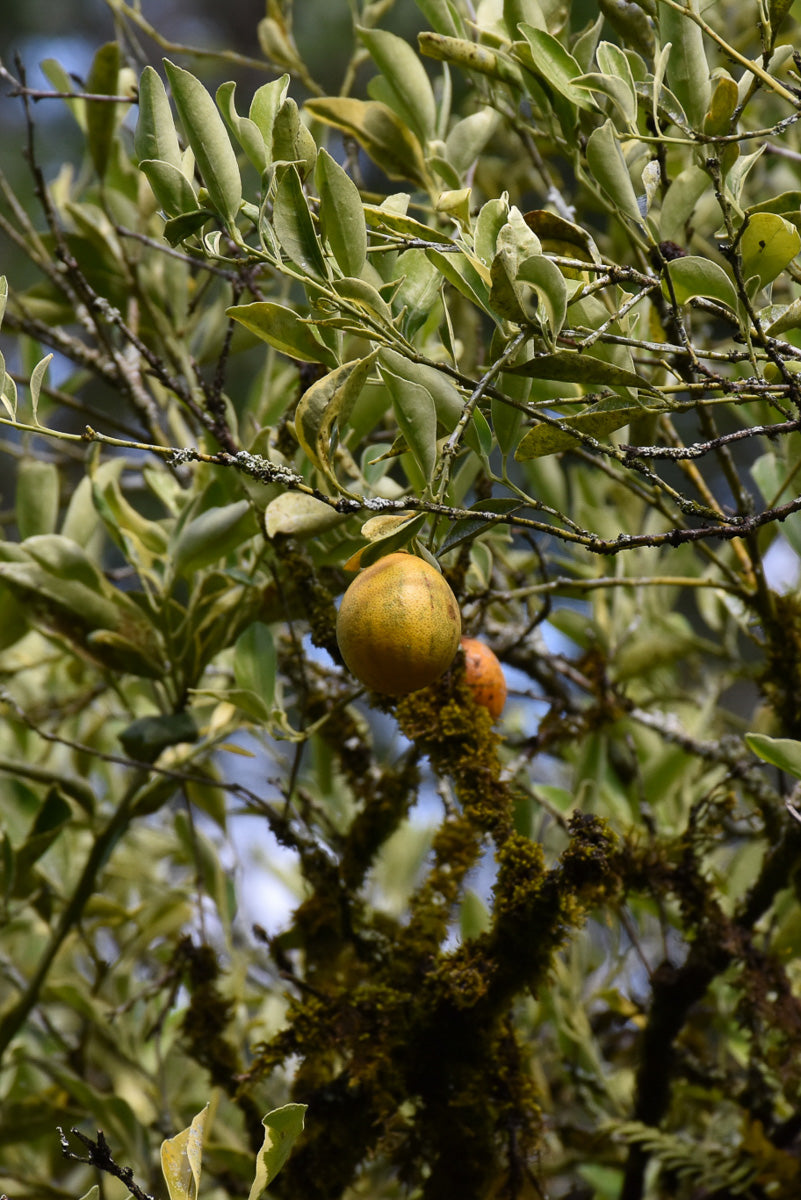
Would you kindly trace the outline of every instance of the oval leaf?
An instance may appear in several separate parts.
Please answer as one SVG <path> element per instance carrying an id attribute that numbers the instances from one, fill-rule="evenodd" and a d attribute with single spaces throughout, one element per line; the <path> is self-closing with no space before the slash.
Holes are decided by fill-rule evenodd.
<path id="1" fill-rule="evenodd" d="M 530 376 L 535 378 L 577 383 L 594 387 L 598 386 L 651 388 L 647 381 L 633 372 L 588 354 L 575 351 L 559 351 L 554 353 L 539 355 L 507 370 L 510 373 Z"/>
<path id="2" fill-rule="evenodd" d="M 239 116 L 235 106 L 235 97 L 236 83 L 230 80 L 219 87 L 216 94 L 217 104 L 230 130 L 255 168 L 262 174 L 269 165 L 269 157 L 264 138 L 258 125 L 250 119 Z"/>
<path id="3" fill-rule="evenodd" d="M 328 273 L 322 250 L 317 236 L 297 169 L 293 164 L 279 169 L 278 181 L 273 210 L 273 226 L 279 243 L 290 259 L 300 268 L 318 279 L 326 278 Z"/>
<path id="4" fill-rule="evenodd" d="M 225 556 L 257 531 L 255 519 L 248 500 L 241 500 L 228 505 L 211 507 L 184 525 L 178 533 L 171 547 L 171 561 L 175 573 L 188 576 Z"/>
<path id="5" fill-rule="evenodd" d="M 211 96 L 199 80 L 190 73 L 165 59 L 165 66 L 177 110 L 212 204 L 229 226 L 233 225 L 242 201 L 241 181 L 237 161 L 225 125 Z"/>
<path id="6" fill-rule="evenodd" d="M 436 120 L 436 105 L 432 88 L 424 67 L 412 47 L 402 38 L 388 31 L 356 26 L 356 33 L 378 67 L 392 103 L 392 107 L 414 131 L 422 143 L 433 137 Z"/>
<path id="7" fill-rule="evenodd" d="M 381 365 L 380 371 L 392 397 L 395 414 L 400 430 L 419 465 L 427 482 L 433 476 L 437 452 L 437 416 L 435 404 L 431 393 L 423 384 L 395 374 L 386 367 Z"/>
<path id="8" fill-rule="evenodd" d="M 752 752 L 765 761 L 796 778 L 801 779 L 801 742 L 792 739 L 780 738 L 773 738 L 766 735 L 754 733 L 747 733 L 744 739 Z"/>
<path id="9" fill-rule="evenodd" d="M 282 535 L 300 538 L 316 536 L 325 532 L 348 518 L 329 505 L 315 497 L 298 492 L 284 492 L 269 503 L 265 512 L 265 532 L 269 538 Z"/>
<path id="10" fill-rule="evenodd" d="M 364 358 L 344 364 L 310 386 L 299 401 L 295 417 L 295 430 L 299 443 L 309 458 L 340 491 L 341 489 L 330 463 L 331 441 L 335 425 L 344 425 L 372 370 L 377 351 Z"/>
<path id="11" fill-rule="evenodd" d="M 529 284 L 535 288 L 542 306 L 546 310 L 551 333 L 555 338 L 559 333 L 564 323 L 567 309 L 567 289 L 564 277 L 556 264 L 544 256 L 538 255 L 529 258 L 520 264 L 517 275 L 519 281 Z"/>
<path id="12" fill-rule="evenodd" d="M 628 168 L 611 121 L 607 120 L 602 126 L 594 130 L 587 142 L 586 152 L 589 169 L 598 184 L 621 212 L 639 225 L 643 223 Z"/>
<path id="13" fill-rule="evenodd" d="M 156 160 L 165 162 L 180 171 L 182 164 L 182 156 L 167 93 L 161 78 L 152 66 L 146 66 L 142 73 L 139 84 L 139 110 L 134 141 L 134 147 L 137 160 Z"/>
<path id="14" fill-rule="evenodd" d="M 202 1159 L 204 1130 L 209 1106 L 207 1106 L 195 1117 L 189 1127 L 174 1137 L 163 1142 L 161 1148 L 161 1165 L 170 1200 L 196 1200 L 198 1194 Z"/>
<path id="15" fill-rule="evenodd" d="M 576 86 L 575 81 L 583 72 L 578 63 L 557 39 L 543 29 L 539 29 L 525 22 L 521 22 L 518 27 L 528 43 L 531 57 L 531 64 L 538 75 L 553 89 L 579 108 L 591 111 L 597 111 L 597 106 L 581 87 Z"/>
<path id="16" fill-rule="evenodd" d="M 427 170 L 419 141 L 396 113 L 380 102 L 341 97 L 331 97 L 309 100 L 305 106 L 313 116 L 327 124 L 337 127 L 356 139 L 368 155 L 391 179 L 407 179 L 425 189 L 427 181 Z"/>
<path id="17" fill-rule="evenodd" d="M 562 418 L 559 427 L 541 421 L 526 433 L 515 452 L 515 460 L 520 461 L 529 460 L 576 447 L 584 437 L 600 440 L 643 414 L 643 408 L 638 405 L 604 409 L 601 405 L 574 416 Z"/>
<path id="18" fill-rule="evenodd" d="M 315 168 L 315 179 L 320 201 L 320 222 L 322 234 L 328 243 L 336 261 L 345 276 L 359 276 L 365 261 L 367 248 L 366 224 L 360 195 L 357 186 L 346 172 L 323 148 L 318 155 Z"/>
<path id="19" fill-rule="evenodd" d="M 261 622 L 256 621 L 245 629 L 236 642 L 234 652 L 234 676 L 237 686 L 258 696 L 268 711 L 272 708 L 275 690 L 277 656 L 273 637 L 269 628 Z"/>
<path id="20" fill-rule="evenodd" d="M 737 309 L 737 294 L 733 283 L 721 266 L 707 259 L 696 256 L 688 256 L 671 261 L 666 268 L 671 280 L 677 303 L 682 304 L 697 296 L 713 299 L 735 310 Z M 663 281 L 663 291 L 669 297 L 667 286 Z"/>
<path id="21" fill-rule="evenodd" d="M 771 282 L 785 269 L 798 253 L 801 246 L 801 236 L 795 226 L 781 216 L 771 213 L 756 213 L 750 217 L 740 242 L 743 277 L 747 279 L 757 276 L 761 288 Z"/>
<path id="22" fill-rule="evenodd" d="M 667 72 L 669 86 L 682 107 L 691 125 L 700 129 L 710 104 L 711 93 L 710 72 L 704 49 L 702 30 L 690 16 L 666 3 L 657 5 L 660 40 L 663 47 L 670 44 Z M 687 0 L 687 5 L 697 12 L 697 0 Z"/>
<path id="23" fill-rule="evenodd" d="M 190 214 L 201 213 L 198 198 L 193 185 L 180 168 L 162 160 L 142 160 L 139 165 L 145 175 L 160 206 L 169 217 L 180 218 Z M 204 216 L 202 224 L 208 218 Z"/>
<path id="24" fill-rule="evenodd" d="M 226 311 L 227 315 L 246 327 L 252 332 L 284 354 L 301 361 L 321 363 L 332 367 L 337 362 L 332 352 L 315 337 L 312 326 L 293 310 L 273 302 L 258 301 L 250 304 L 229 307 Z"/>
<path id="25" fill-rule="evenodd" d="M 86 100 L 86 132 L 88 148 L 96 171 L 101 178 L 105 175 L 116 127 L 118 105 L 112 102 Z M 120 65 L 120 52 L 117 42 L 109 42 L 99 48 L 94 57 L 87 81 L 87 92 L 97 95 L 113 95 L 117 94 Z"/>

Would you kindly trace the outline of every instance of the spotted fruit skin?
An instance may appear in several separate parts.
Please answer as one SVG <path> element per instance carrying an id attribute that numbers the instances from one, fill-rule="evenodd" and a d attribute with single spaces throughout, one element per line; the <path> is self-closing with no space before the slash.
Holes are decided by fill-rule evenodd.
<path id="1" fill-rule="evenodd" d="M 411 554 L 394 552 L 362 570 L 346 590 L 339 609 L 336 628 L 337 640 L 344 661 L 350 672 L 370 690 L 389 695 L 402 695 L 421 689 L 437 680 L 450 666 L 458 649 L 461 632 L 461 620 L 457 601 L 447 581 L 433 566 Z"/>
<path id="2" fill-rule="evenodd" d="M 477 639 L 463 637 L 461 643 L 465 658 L 465 680 L 476 702 L 489 710 L 494 720 L 499 718 L 504 708 L 507 696 L 507 686 L 502 667 L 497 657 L 489 647 Z"/>

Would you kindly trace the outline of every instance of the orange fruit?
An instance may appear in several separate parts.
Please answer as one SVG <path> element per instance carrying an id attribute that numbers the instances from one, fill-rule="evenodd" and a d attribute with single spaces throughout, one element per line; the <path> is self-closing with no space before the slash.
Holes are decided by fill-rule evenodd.
<path id="1" fill-rule="evenodd" d="M 487 645 L 476 639 L 464 637 L 460 643 L 465 655 L 465 680 L 476 702 L 488 709 L 495 721 L 500 717 L 505 704 L 507 693 L 507 685 L 501 665 L 496 655 Z"/>
<path id="2" fill-rule="evenodd" d="M 370 690 L 390 695 L 402 695 L 423 688 L 441 676 L 451 664 L 459 644 L 461 621 L 456 598 L 444 577 L 426 561 L 408 553 L 391 553 L 362 570 L 345 591 L 337 617 L 336 636 L 343 659 L 350 672 Z"/>

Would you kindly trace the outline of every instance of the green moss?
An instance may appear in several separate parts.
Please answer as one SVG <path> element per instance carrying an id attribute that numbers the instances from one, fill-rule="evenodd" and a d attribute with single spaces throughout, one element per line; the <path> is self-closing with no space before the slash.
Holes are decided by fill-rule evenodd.
<path id="1" fill-rule="evenodd" d="M 539 896 L 545 874 L 544 858 L 542 848 L 538 843 L 518 834 L 512 834 L 498 852 L 498 879 L 494 890 L 495 898 L 494 912 L 499 915 L 529 909 Z"/>
<path id="2" fill-rule="evenodd" d="M 801 601 L 796 593 L 790 592 L 784 595 L 772 594 L 773 613 L 764 625 L 767 640 L 765 666 L 760 678 L 761 685 L 766 698 L 776 712 L 782 726 L 782 735 L 801 739 Z"/>

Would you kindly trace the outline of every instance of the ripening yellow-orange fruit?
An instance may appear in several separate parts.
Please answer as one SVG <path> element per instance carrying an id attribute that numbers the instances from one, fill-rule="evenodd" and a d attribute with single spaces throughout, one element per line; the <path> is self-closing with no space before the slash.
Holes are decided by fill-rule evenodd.
<path id="1" fill-rule="evenodd" d="M 482 642 L 476 639 L 463 637 L 461 643 L 465 658 L 465 680 L 477 703 L 488 709 L 494 720 L 498 719 L 503 711 L 507 694 L 507 685 L 501 664 L 492 650 Z"/>
<path id="2" fill-rule="evenodd" d="M 424 687 L 438 679 L 450 666 L 457 650 L 461 633 L 461 619 L 456 598 L 444 577 L 426 561 L 407 553 L 392 553 L 363 569 L 346 590 L 339 609 L 336 628 L 337 641 L 346 666 L 357 679 L 371 690 L 390 695 L 402 695 Z"/>

